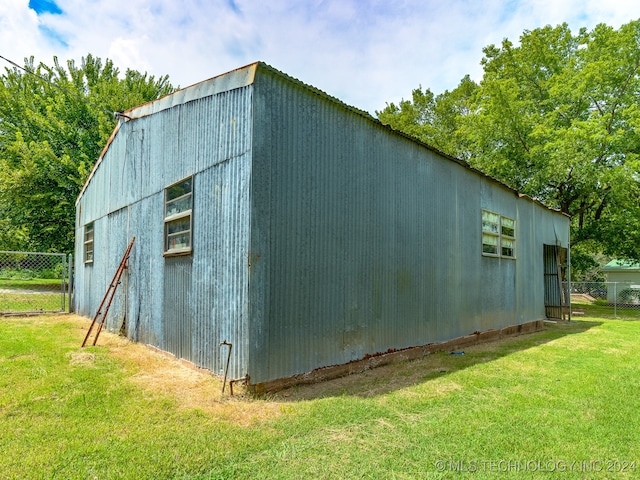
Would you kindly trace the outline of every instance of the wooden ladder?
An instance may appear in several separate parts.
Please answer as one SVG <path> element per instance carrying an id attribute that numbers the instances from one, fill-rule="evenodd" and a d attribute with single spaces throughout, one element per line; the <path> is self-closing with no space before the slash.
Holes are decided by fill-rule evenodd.
<path id="1" fill-rule="evenodd" d="M 127 267 L 127 262 L 136 237 L 134 236 L 129 244 L 103 299 L 84 339 L 82 346 L 84 348 L 94 327 L 98 322 L 98 327 L 92 345 L 95 346 L 99 335 L 103 326 L 118 285 L 121 283 L 121 278 L 124 271 Z"/>

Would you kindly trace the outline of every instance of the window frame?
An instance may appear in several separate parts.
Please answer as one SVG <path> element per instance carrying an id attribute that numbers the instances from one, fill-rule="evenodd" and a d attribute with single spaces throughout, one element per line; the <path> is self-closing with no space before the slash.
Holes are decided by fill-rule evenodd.
<path id="1" fill-rule="evenodd" d="M 515 259 L 516 257 L 515 251 L 516 245 L 516 241 L 515 232 L 516 224 L 515 220 L 505 216 L 500 216 L 500 251 L 501 257 Z M 505 254 L 505 248 L 510 248 L 503 245 L 506 243 L 511 243 L 510 254 Z M 505 227 L 505 223 L 510 224 L 509 227 Z M 505 228 L 509 228 L 509 231 L 505 232 Z"/>
<path id="2" fill-rule="evenodd" d="M 489 210 L 482 209 L 482 233 L 482 255 L 489 257 L 511 259 L 516 259 L 516 220 L 510 217 L 498 214 Z M 493 252 L 488 250 L 492 247 Z"/>
<path id="3" fill-rule="evenodd" d="M 193 176 L 189 176 L 164 188 L 164 203 L 163 240 L 163 255 L 166 257 L 192 254 L 193 248 Z M 188 239 L 186 246 L 174 247 L 170 248 L 170 238 L 176 239 L 186 234 Z M 172 190 L 181 185 L 190 181 L 189 191 L 173 197 L 170 197 Z M 174 206 L 188 199 L 188 207 L 168 214 L 170 205 Z M 188 228 L 185 228 L 170 232 L 170 226 L 178 224 L 178 222 L 183 222 L 188 219 Z"/>
<path id="4" fill-rule="evenodd" d="M 85 265 L 89 265 L 93 264 L 94 260 L 95 250 L 95 227 L 94 222 L 90 222 L 84 225 L 83 240 L 83 259 Z"/>

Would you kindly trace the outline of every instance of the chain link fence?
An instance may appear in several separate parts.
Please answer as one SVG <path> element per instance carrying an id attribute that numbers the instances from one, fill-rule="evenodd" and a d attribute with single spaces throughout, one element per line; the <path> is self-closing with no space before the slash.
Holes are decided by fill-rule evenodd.
<path id="1" fill-rule="evenodd" d="M 72 289 L 70 280 L 71 276 L 72 255 L 53 253 L 0 251 L 0 314 L 26 314 L 56 312 L 71 312 Z"/>
<path id="2" fill-rule="evenodd" d="M 573 313 L 580 312 L 581 305 L 590 305 L 606 307 L 613 307 L 614 317 L 626 310 L 635 309 L 640 313 L 640 282 L 570 282 L 570 289 L 572 308 Z"/>

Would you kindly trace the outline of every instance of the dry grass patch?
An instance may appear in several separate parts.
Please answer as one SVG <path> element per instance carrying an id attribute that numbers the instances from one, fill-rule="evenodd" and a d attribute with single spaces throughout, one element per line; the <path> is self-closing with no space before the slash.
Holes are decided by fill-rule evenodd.
<path id="1" fill-rule="evenodd" d="M 196 409 L 215 417 L 242 425 L 248 426 L 277 417 L 282 411 L 280 403 L 258 399 L 250 395 L 241 388 L 235 385 L 233 398 L 229 394 L 228 384 L 222 395 L 222 378 L 216 376 L 207 370 L 198 368 L 168 354 L 145 345 L 133 342 L 124 337 L 104 331 L 99 336 L 97 347 L 107 349 L 111 355 L 123 362 L 133 373 L 128 379 L 143 391 L 148 398 L 170 398 L 178 409 Z M 81 351 L 72 353 L 72 358 L 85 358 L 86 354 Z M 85 334 L 89 324 L 85 321 L 82 326 Z"/>
<path id="2" fill-rule="evenodd" d="M 471 364 L 483 363 L 504 355 L 517 337 L 499 339 L 483 344 L 465 347 L 465 355 L 449 355 L 445 352 L 427 355 L 420 359 L 374 368 L 361 373 L 314 384 L 297 386 L 267 396 L 257 397 L 250 395 L 238 385 L 235 389 L 233 398 L 229 394 L 229 386 L 222 395 L 222 378 L 178 359 L 169 354 L 131 341 L 124 337 L 102 331 L 96 347 L 108 350 L 109 354 L 121 361 L 130 375 L 129 380 L 140 389 L 145 397 L 154 399 L 169 398 L 179 409 L 196 409 L 214 417 L 247 426 L 269 420 L 291 411 L 291 406 L 298 402 L 345 395 L 352 395 L 364 398 L 384 395 L 396 391 L 402 391 L 419 384 L 425 385 L 425 379 L 438 379 L 429 383 L 428 395 L 434 397 L 446 396 L 461 389 L 460 385 L 440 377 Z M 75 315 L 47 316 L 43 323 L 64 322 L 76 328 L 79 346 L 89 326 L 88 319 Z M 73 365 L 90 368 L 96 360 L 92 353 L 78 346 L 78 350 L 70 353 L 70 361 Z M 534 372 L 539 369 L 534 365 L 521 365 L 513 366 L 517 370 Z M 425 388 L 420 388 L 420 395 L 425 395 Z M 39 319 L 29 319 L 33 324 Z M 547 339 L 541 343 L 554 341 Z"/>
<path id="3" fill-rule="evenodd" d="M 95 362 L 95 356 L 93 353 L 83 352 L 71 352 L 69 356 L 70 356 L 70 363 L 73 365 L 88 367 L 94 366 Z"/>

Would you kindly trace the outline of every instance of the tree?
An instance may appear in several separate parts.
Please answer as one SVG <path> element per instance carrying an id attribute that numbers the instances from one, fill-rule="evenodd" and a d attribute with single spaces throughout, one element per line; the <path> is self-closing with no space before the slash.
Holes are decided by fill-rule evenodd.
<path id="1" fill-rule="evenodd" d="M 87 55 L 78 66 L 71 60 L 63 67 L 55 57 L 53 68 L 42 63 L 35 67 L 33 58 L 26 60 L 24 70 L 17 68 L 7 68 L 0 78 L 0 225 L 4 228 L 0 238 L 0 249 L 13 249 L 68 252 L 73 250 L 75 202 L 80 190 L 113 129 L 116 121 L 113 113 L 156 99 L 175 90 L 166 76 L 157 78 L 128 69 L 122 77 L 111 61 Z"/>
<path id="2" fill-rule="evenodd" d="M 506 38 L 500 47 L 490 45 L 484 49 L 483 78 L 475 87 L 466 85 L 438 96 L 428 110 L 435 113 L 443 105 L 460 102 L 461 106 L 440 116 L 432 115 L 423 131 L 434 139 L 435 145 L 469 161 L 474 166 L 514 188 L 572 216 L 572 241 L 576 254 L 593 256 L 598 253 L 635 260 L 640 258 L 640 98 L 640 21 L 633 21 L 617 30 L 601 24 L 588 33 L 584 28 L 574 36 L 566 24 L 524 32 L 517 47 Z M 397 108 L 390 104 L 379 116 L 394 127 L 403 129 L 404 112 L 421 106 L 415 102 Z M 447 145 L 440 136 L 452 137 L 457 145 Z"/>
<path id="3" fill-rule="evenodd" d="M 412 91 L 412 101 L 402 100 L 398 106 L 393 103 L 387 105 L 383 111 L 376 113 L 381 122 L 389 125 L 393 128 L 408 134 L 432 146 L 441 151 L 466 160 L 470 158 L 470 152 L 467 146 L 467 140 L 460 129 L 461 119 L 469 114 L 470 102 L 478 87 L 467 74 L 461 81 L 456 89 L 436 96 L 428 89 L 422 90 L 422 86 Z"/>

